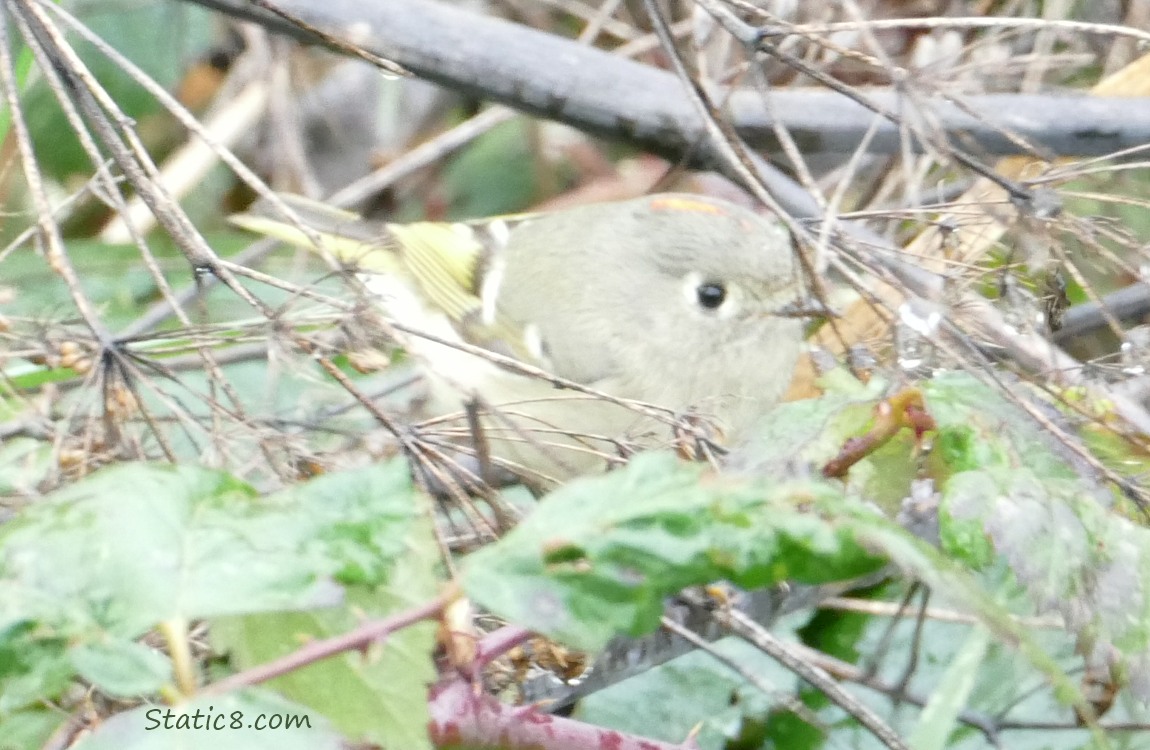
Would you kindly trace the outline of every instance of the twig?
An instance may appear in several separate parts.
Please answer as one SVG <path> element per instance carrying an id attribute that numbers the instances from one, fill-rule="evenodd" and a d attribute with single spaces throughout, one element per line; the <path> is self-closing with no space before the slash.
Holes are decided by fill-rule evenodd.
<path id="1" fill-rule="evenodd" d="M 826 736 L 830 729 L 803 702 L 793 695 L 787 694 L 766 683 L 760 675 L 746 668 L 735 659 L 725 655 L 709 642 L 669 617 L 662 617 L 661 622 L 662 627 L 677 635 L 717 660 L 752 686 L 775 701 L 813 727 L 817 728 Z"/>
<path id="2" fill-rule="evenodd" d="M 456 594 L 449 592 L 421 605 L 387 617 L 368 621 L 345 633 L 330 638 L 310 642 L 295 651 L 280 658 L 230 676 L 203 688 L 197 695 L 217 695 L 245 687 L 262 683 L 313 663 L 347 651 L 361 650 L 373 643 L 383 640 L 392 633 L 422 621 L 437 618 Z"/>
<path id="3" fill-rule="evenodd" d="M 792 644 L 795 653 L 810 663 L 817 666 L 840 679 L 855 683 L 884 694 L 894 699 L 904 701 L 920 707 L 926 706 L 928 702 L 927 698 L 886 682 L 856 666 L 801 644 Z M 957 714 L 960 721 L 981 731 L 993 747 L 1001 747 L 997 733 L 1004 727 L 992 717 L 980 712 L 964 709 Z"/>
<path id="4" fill-rule="evenodd" d="M 838 597 L 830 597 L 818 603 L 818 608 L 852 612 L 882 617 L 902 617 L 904 612 L 903 606 L 890 602 Z M 976 624 L 981 621 L 975 616 L 958 611 L 933 608 L 927 608 L 924 612 L 924 616 L 931 621 L 971 624 Z M 1014 617 L 1019 625 L 1026 628 L 1053 629 L 1064 629 L 1064 624 L 1060 618 L 1044 617 Z"/>
<path id="5" fill-rule="evenodd" d="M 406 76 L 411 74 L 401 66 L 392 61 L 370 52 L 357 45 L 349 43 L 345 40 L 327 33 L 323 30 L 309 24 L 304 20 L 280 7 L 280 3 L 274 3 L 267 0 L 249 0 L 251 4 L 275 14 L 289 23 L 298 26 L 303 30 L 316 37 L 343 54 L 359 58 L 394 76 Z"/>
<path id="6" fill-rule="evenodd" d="M 877 714 L 841 688 L 825 670 L 810 663 L 792 647 L 785 644 L 764 628 L 734 609 L 716 611 L 715 618 L 734 633 L 744 638 L 773 658 L 789 670 L 822 692 L 829 699 L 856 719 L 890 750 L 910 750 L 904 740 Z"/>

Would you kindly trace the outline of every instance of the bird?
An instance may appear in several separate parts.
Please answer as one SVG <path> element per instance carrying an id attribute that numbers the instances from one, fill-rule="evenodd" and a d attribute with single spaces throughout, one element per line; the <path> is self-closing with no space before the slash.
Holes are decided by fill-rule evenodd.
<path id="1" fill-rule="evenodd" d="M 780 221 L 724 200 L 695 194 L 665 193 L 540 213 L 491 218 L 470 222 L 423 221 L 405 224 L 367 221 L 355 214 L 296 196 L 280 196 L 311 231 L 271 214 L 270 204 L 230 218 L 237 226 L 330 256 L 354 269 L 385 315 L 407 330 L 403 347 L 419 362 L 430 387 L 425 412 L 437 416 L 461 413 L 461 405 L 471 399 L 483 408 L 482 429 L 496 462 L 545 486 L 601 469 L 622 452 L 673 445 L 674 433 L 659 415 L 692 415 L 730 440 L 744 433 L 783 397 L 803 345 L 803 323 L 788 312 L 800 298 L 801 282 L 790 233 Z M 623 402 L 636 402 L 663 409 L 637 408 Z"/>

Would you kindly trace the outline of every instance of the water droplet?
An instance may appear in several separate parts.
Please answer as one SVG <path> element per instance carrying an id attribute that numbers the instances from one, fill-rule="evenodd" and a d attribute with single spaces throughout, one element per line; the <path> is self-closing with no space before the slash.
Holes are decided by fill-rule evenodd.
<path id="1" fill-rule="evenodd" d="M 931 339 L 936 335 L 942 320 L 942 314 L 938 307 L 926 301 L 914 299 L 909 300 L 899 307 L 898 313 L 899 317 L 894 330 L 894 341 L 898 367 L 912 377 L 930 377 L 936 363 L 936 347 Z"/>
<path id="2" fill-rule="evenodd" d="M 936 334 L 942 319 L 942 313 L 936 305 L 921 299 L 912 299 L 903 303 L 899 308 L 899 321 L 913 331 L 923 336 L 932 336 Z"/>
<path id="3" fill-rule="evenodd" d="M 1141 325 L 1130 329 L 1126 333 L 1120 346 L 1119 355 L 1123 373 L 1130 376 L 1144 375 L 1147 371 L 1147 362 L 1150 357 L 1150 325 Z"/>

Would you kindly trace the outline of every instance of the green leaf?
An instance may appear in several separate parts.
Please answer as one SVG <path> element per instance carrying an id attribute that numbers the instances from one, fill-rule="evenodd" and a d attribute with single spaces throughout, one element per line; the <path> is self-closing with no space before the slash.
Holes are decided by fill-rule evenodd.
<path id="1" fill-rule="evenodd" d="M 966 642 L 955 656 L 937 689 L 932 692 L 932 696 L 923 710 L 916 728 L 906 743 L 917 750 L 943 750 L 947 745 L 947 741 L 956 727 L 959 713 L 965 707 L 975 685 L 977 675 L 990 645 L 990 632 L 983 627 L 976 627 L 971 630 Z"/>
<path id="2" fill-rule="evenodd" d="M 943 541 L 951 550 L 959 546 L 955 539 L 972 539 L 981 531 L 983 546 L 992 547 L 996 556 L 1004 560 L 1040 611 L 1058 611 L 1066 618 L 1067 626 L 1096 648 L 1115 647 L 1123 655 L 1136 696 L 1150 700 L 1150 532 L 1107 510 L 1081 481 L 1042 480 L 1029 469 L 1001 469 L 965 472 L 954 477 L 943 491 L 942 514 Z"/>
<path id="3" fill-rule="evenodd" d="M 785 403 L 773 409 L 769 416 L 756 425 L 752 436 L 735 450 L 728 463 L 736 471 L 762 476 L 787 476 L 793 473 L 792 465 L 820 466 L 839 453 L 845 440 L 865 432 L 873 422 L 873 409 L 882 394 L 876 379 L 870 388 L 851 387 L 847 392 L 831 392 L 819 398 Z M 856 381 L 848 381 L 841 386 L 858 385 Z"/>
<path id="4" fill-rule="evenodd" d="M 1082 639 L 1086 649 L 1099 653 L 1113 647 L 1126 670 L 1134 695 L 1150 701 L 1150 533 L 1112 510 L 1112 494 L 1082 473 L 1070 453 L 1007 397 L 965 374 L 951 374 L 922 385 L 931 414 L 940 428 L 935 457 L 942 463 L 940 535 L 944 548 L 975 569 L 989 569 L 1003 561 L 1039 611 L 1060 611 L 1069 629 Z"/>
<path id="5" fill-rule="evenodd" d="M 106 469 L 32 506 L 0 530 L 0 626 L 32 618 L 50 622 L 73 633 L 95 626 L 131 639 L 164 619 L 193 619 L 222 614 L 306 608 L 334 604 L 341 594 L 334 581 L 353 582 L 386 578 L 387 564 L 403 547 L 402 535 L 391 530 L 396 518 L 409 519 L 415 504 L 405 464 L 397 463 L 316 482 L 261 499 L 252 488 L 224 474 L 187 466 L 128 464 Z"/>
<path id="6" fill-rule="evenodd" d="M 112 641 L 103 643 L 82 644 L 70 650 L 68 655 L 78 674 L 84 679 L 97 686 L 104 692 L 116 697 L 129 697 L 156 693 L 171 680 L 171 664 L 165 656 L 139 643 L 132 641 Z"/>
<path id="7" fill-rule="evenodd" d="M 833 483 L 814 480 L 771 482 L 724 475 L 706 475 L 700 466 L 681 464 L 670 455 L 653 453 L 639 456 L 621 471 L 571 482 L 542 501 L 536 511 L 502 540 L 466 558 L 462 570 L 463 586 L 478 603 L 511 620 L 584 650 L 599 648 L 617 632 L 640 636 L 658 625 L 663 598 L 687 586 L 725 579 L 750 589 L 785 580 L 814 583 L 850 578 L 876 569 L 882 562 L 873 537 L 861 542 L 855 532 L 907 534 L 862 505 L 846 498 Z"/>
<path id="8" fill-rule="evenodd" d="M 887 386 L 877 378 L 865 386 L 839 371 L 831 371 L 822 381 L 836 389 L 819 398 L 787 403 L 779 406 L 757 425 L 751 438 L 734 451 L 726 464 L 733 470 L 758 476 L 787 477 L 821 471 L 822 466 L 841 453 L 846 442 L 864 434 L 874 426 L 876 408 Z M 893 516 L 916 476 L 917 468 L 912 431 L 903 429 L 892 439 L 851 467 L 845 479 L 845 494 L 866 499 Z"/>
<path id="9" fill-rule="evenodd" d="M 993 544 L 986 534 L 981 519 L 969 518 L 943 511 L 943 521 L 940 525 L 940 538 L 943 548 L 972 568 L 979 569 L 990 566 L 995 560 Z M 968 471 L 954 476 L 947 482 L 943 502 L 960 509 L 968 504 L 967 498 L 980 499 L 995 493 L 998 486 L 986 472 Z"/>
<path id="10" fill-rule="evenodd" d="M 0 722 L 0 750 L 25 750 L 29 748 L 40 748 L 46 746 L 50 737 L 67 719 L 66 715 L 56 710 L 40 709 L 23 711 L 10 715 L 5 715 Z"/>
<path id="11" fill-rule="evenodd" d="M 52 624 L 67 633 L 81 633 L 93 628 L 132 638 L 164 619 L 190 619 L 220 612 L 297 607 L 332 601 L 333 588 L 317 575 L 320 561 L 301 555 L 302 529 L 286 537 L 293 520 L 279 509 L 261 502 L 250 487 L 221 473 L 187 467 L 129 464 L 104 470 L 30 507 L 0 530 L 0 627 L 29 618 Z"/>
<path id="12" fill-rule="evenodd" d="M 141 307 L 160 297 L 157 283 L 147 264 L 142 262 L 139 248 L 133 244 L 117 244 L 82 238 L 69 238 L 68 257 L 81 281 L 84 293 L 98 306 L 101 319 L 111 328 L 128 325 L 140 315 Z M 29 251 L 14 253 L 5 257 L 3 283 L 13 299 L 5 302 L 4 313 L 12 319 L 26 318 L 37 322 L 75 318 L 75 302 L 69 289 L 40 254 Z M 149 241 L 151 250 L 168 283 L 177 286 L 192 283 L 193 275 L 187 261 L 167 237 L 157 237 Z M 250 311 L 243 302 L 212 289 L 206 298 L 212 321 L 224 321 L 249 315 Z M 204 238 L 221 254 L 233 254 L 247 244 L 236 232 L 211 232 Z M 289 296 L 284 292 L 263 290 L 267 304 L 280 304 Z M 275 272 L 291 275 L 284 262 L 274 264 Z M 91 337 L 87 329 L 78 329 L 77 337 L 81 339 Z"/>
<path id="13" fill-rule="evenodd" d="M 145 705 L 113 716 L 102 723 L 89 735 L 71 747 L 75 750 L 335 750 L 344 747 L 340 737 L 323 717 L 266 691 L 250 689 L 219 696 L 204 697 L 175 707 Z"/>
<path id="14" fill-rule="evenodd" d="M 1025 467 L 1044 478 L 1076 479 L 1076 469 L 1054 437 L 1000 390 L 983 383 L 969 373 L 951 372 L 921 383 L 921 387 L 929 413 L 936 423 L 938 431 L 935 441 L 935 457 L 946 470 L 953 473 L 995 466 L 1006 467 Z M 1037 394 L 1027 394 L 1022 397 L 1038 400 Z"/>
<path id="15" fill-rule="evenodd" d="M 187 467 L 131 463 L 108 469 L 37 502 L 0 528 L 0 709 L 9 711 L 55 693 L 75 668 L 114 694 L 147 694 L 160 684 L 159 666 L 128 642 L 162 621 L 279 610 L 300 610 L 340 603 L 345 585 L 407 585 L 411 562 L 413 525 L 426 523 L 426 513 L 412 488 L 404 461 L 323 478 L 261 499 L 251 487 L 222 473 Z"/>
<path id="16" fill-rule="evenodd" d="M 969 574 L 928 544 L 877 514 L 871 506 L 846 497 L 837 483 L 814 480 L 777 480 L 710 474 L 697 465 L 682 465 L 669 455 L 655 453 L 640 455 L 623 470 L 570 483 L 543 500 L 535 512 L 502 540 L 466 558 L 461 567 L 461 584 L 477 603 L 506 619 L 582 650 L 598 650 L 615 634 L 640 635 L 656 628 L 664 598 L 685 586 L 726 579 L 748 589 L 783 580 L 817 583 L 850 578 L 874 570 L 885 558 L 977 616 L 998 637 L 1015 644 L 1028 661 L 1047 677 L 1064 700 L 1083 706 L 1083 697 L 1067 674 L 986 590 Z"/>
<path id="17" fill-rule="evenodd" d="M 23 623 L 0 632 L 0 726 L 4 726 L 11 714 L 19 710 L 35 706 L 45 696 L 55 695 L 69 683 L 74 672 L 66 653 L 66 642 L 37 631 L 32 623 Z"/>
<path id="18" fill-rule="evenodd" d="M 325 659 L 268 682 L 267 687 L 324 715 L 349 739 L 414 750 L 430 747 L 427 732 L 427 688 L 436 676 L 432 659 L 435 625 L 427 623 L 408 628 L 389 637 L 384 644 L 371 647 L 366 654 L 355 652 Z M 324 611 L 245 616 L 213 622 L 213 644 L 227 651 L 234 667 L 250 667 L 290 653 L 308 640 L 333 636 L 349 631 L 358 621 L 351 613 Z"/>
<path id="19" fill-rule="evenodd" d="M 351 555 L 341 578 L 348 585 L 346 607 L 319 611 L 264 614 L 214 619 L 211 628 L 213 646 L 228 653 L 233 667 L 247 668 L 287 655 L 308 640 L 327 638 L 347 632 L 368 617 L 383 617 L 429 601 L 437 592 L 439 554 L 426 508 L 409 494 L 391 491 L 367 472 L 350 472 L 306 485 L 310 502 L 330 508 L 336 515 L 349 515 L 340 504 L 361 505 L 355 497 L 380 495 L 373 505 L 363 504 L 385 520 L 386 538 L 378 538 L 370 545 L 355 545 L 355 549 L 375 551 L 361 558 Z M 398 631 L 364 653 L 354 652 L 323 660 L 266 683 L 267 687 L 326 716 L 348 737 L 382 746 L 417 750 L 430 747 L 428 737 L 427 686 L 436 678 L 432 658 L 435 624 L 423 623 Z"/>

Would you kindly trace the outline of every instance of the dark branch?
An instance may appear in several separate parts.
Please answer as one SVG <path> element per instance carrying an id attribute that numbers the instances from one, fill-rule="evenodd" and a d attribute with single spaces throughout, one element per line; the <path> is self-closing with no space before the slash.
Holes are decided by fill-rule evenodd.
<path id="1" fill-rule="evenodd" d="M 367 24 L 366 35 L 354 34 L 372 52 L 400 64 L 420 77 L 478 98 L 500 102 L 532 115 L 563 122 L 598 136 L 621 140 L 674 159 L 683 156 L 702 136 L 704 128 L 675 75 L 539 30 L 425 0 L 365 3 L 354 0 L 279 0 L 278 6 L 335 35 L 355 24 Z M 975 116 L 939 97 L 929 100 L 932 121 L 948 134 L 962 133 L 965 144 L 975 144 L 984 157 L 1019 153 L 1019 144 L 1003 135 L 1005 130 L 1046 150 L 1044 157 L 1059 155 L 1096 156 L 1150 144 L 1150 100 L 1085 96 L 1001 94 L 963 97 L 962 102 Z M 806 154 L 854 152 L 875 119 L 872 111 L 836 93 L 828 91 L 772 90 L 777 116 Z M 730 121 L 750 146 L 778 154 L 773 122 L 758 90 L 733 91 L 728 102 Z M 226 13 L 257 21 L 271 29 L 305 41 L 317 41 L 307 33 L 240 0 L 190 0 Z M 914 113 L 924 97 L 908 97 L 893 91 L 868 91 L 868 99 L 888 112 Z M 872 152 L 897 153 L 903 140 L 898 127 L 890 122 L 881 125 L 867 146 Z"/>

